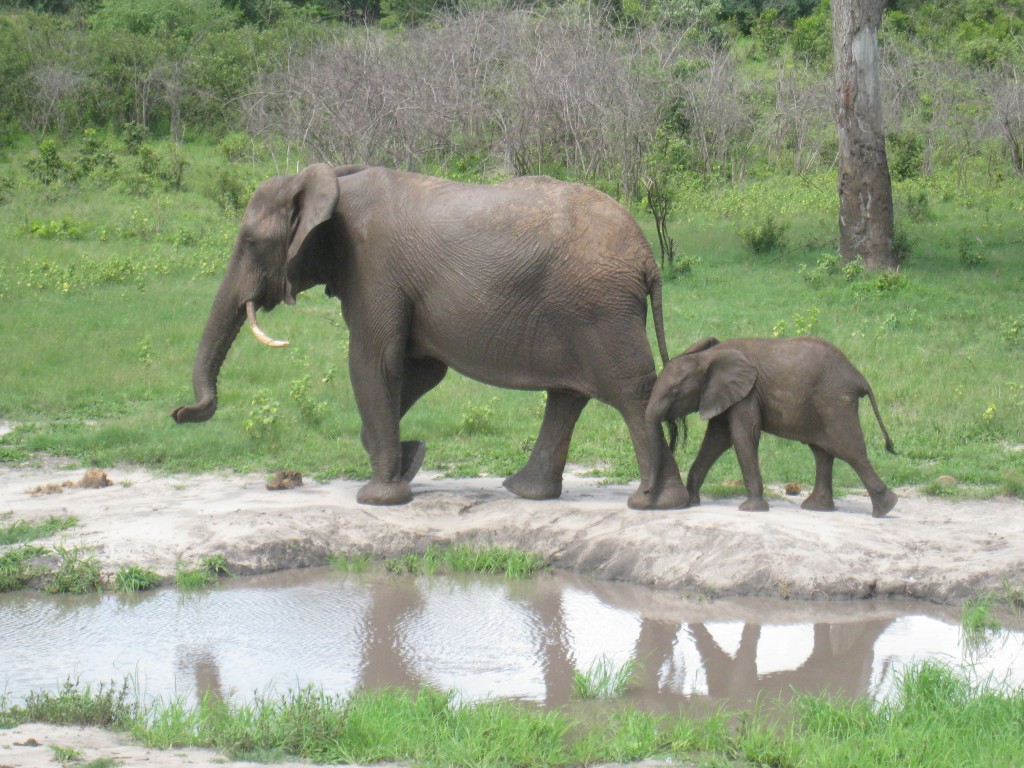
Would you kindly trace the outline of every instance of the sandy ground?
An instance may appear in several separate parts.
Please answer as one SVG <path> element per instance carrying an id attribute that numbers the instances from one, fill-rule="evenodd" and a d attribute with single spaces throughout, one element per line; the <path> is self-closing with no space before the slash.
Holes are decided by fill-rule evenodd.
<path id="1" fill-rule="evenodd" d="M 798 495 L 772 499 L 770 512 L 739 512 L 739 498 L 706 501 L 700 508 L 642 513 L 625 506 L 631 488 L 568 475 L 561 500 L 537 502 L 514 498 L 495 477 L 453 480 L 421 473 L 414 482 L 415 499 L 409 505 L 387 508 L 363 506 L 354 501 L 359 482 L 336 480 L 322 485 L 308 479 L 295 489 L 270 491 L 264 475 L 167 476 L 128 466 L 103 470 L 111 485 L 86 489 L 83 469 L 0 467 L 0 523 L 72 515 L 79 523 L 40 545 L 80 546 L 98 559 L 108 579 L 121 567 L 139 564 L 172 580 L 178 561 L 196 563 L 205 555 L 223 554 L 235 573 L 242 574 L 323 564 L 331 553 L 371 552 L 386 557 L 424 549 L 430 543 L 470 542 L 520 548 L 544 555 L 555 566 L 596 576 L 707 596 L 746 595 L 814 599 L 908 596 L 939 603 L 957 603 L 970 596 L 1024 579 L 1024 502 L 1007 499 L 951 503 L 898 488 L 902 500 L 886 518 L 872 519 L 868 497 L 858 494 L 837 498 L 837 512 L 802 511 Z M 130 743 L 125 737 L 93 729 L 59 728 L 34 724 L 0 732 L 0 767 L 53 766 L 53 745 L 83 750 L 85 759 L 116 756 L 124 765 L 169 766 L 215 766 L 225 758 L 205 750 L 149 750 Z"/>

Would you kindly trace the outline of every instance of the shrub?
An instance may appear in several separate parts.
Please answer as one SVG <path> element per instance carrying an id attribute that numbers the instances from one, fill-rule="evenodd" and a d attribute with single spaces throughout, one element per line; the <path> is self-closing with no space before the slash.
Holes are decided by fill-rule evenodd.
<path id="1" fill-rule="evenodd" d="M 788 224 L 776 221 L 774 217 L 768 216 L 762 222 L 738 229 L 738 234 L 740 238 L 755 254 L 760 255 L 772 252 L 781 249 L 785 243 L 785 235 L 788 229 Z"/>
<path id="2" fill-rule="evenodd" d="M 920 177 L 923 168 L 923 140 L 916 134 L 908 132 L 900 131 L 891 133 L 886 136 L 886 144 L 888 165 L 893 181 L 901 181 Z"/>
<path id="3" fill-rule="evenodd" d="M 982 252 L 980 240 L 976 237 L 972 237 L 965 232 L 961 232 L 958 238 L 957 251 L 959 260 L 962 265 L 966 267 L 977 267 L 985 264 L 987 260 Z"/>

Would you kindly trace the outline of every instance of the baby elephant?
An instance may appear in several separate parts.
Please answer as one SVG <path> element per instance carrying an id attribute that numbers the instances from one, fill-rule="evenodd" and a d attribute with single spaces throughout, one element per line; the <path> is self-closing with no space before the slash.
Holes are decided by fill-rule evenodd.
<path id="1" fill-rule="evenodd" d="M 735 450 L 749 498 L 740 505 L 740 510 L 767 510 L 757 452 L 762 431 L 809 445 L 816 463 L 815 487 L 802 506 L 814 510 L 834 510 L 832 471 L 837 456 L 852 466 L 869 492 L 874 518 L 886 515 L 899 499 L 876 474 L 868 459 L 858 413 L 859 398 L 868 395 L 889 452 L 895 452 L 867 380 L 835 346 L 819 338 L 801 337 L 783 339 L 737 339 L 721 342 L 713 338 L 704 339 L 670 361 L 658 377 L 646 410 L 646 425 L 651 451 L 662 445 L 662 422 L 669 422 L 670 441 L 674 449 L 677 421 L 696 410 L 708 423 L 705 436 L 686 480 L 692 506 L 700 503 L 699 491 L 712 464 L 732 446 Z M 652 488 L 661 478 L 653 477 Z"/>

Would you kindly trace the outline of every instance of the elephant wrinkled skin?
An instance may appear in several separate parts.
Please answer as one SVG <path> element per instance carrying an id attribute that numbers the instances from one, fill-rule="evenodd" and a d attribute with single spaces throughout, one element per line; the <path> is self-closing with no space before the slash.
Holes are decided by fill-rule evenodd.
<path id="1" fill-rule="evenodd" d="M 811 337 L 780 339 L 737 339 L 721 342 L 713 338 L 705 338 L 668 363 L 658 377 L 646 411 L 646 425 L 652 446 L 663 440 L 662 423 L 669 422 L 673 448 L 677 431 L 670 425 L 696 411 L 709 424 L 686 481 L 691 505 L 700 504 L 700 489 L 710 468 L 725 451 L 734 447 L 748 495 L 740 510 L 768 510 L 757 454 L 761 431 L 808 444 L 813 454 L 816 468 L 815 487 L 802 506 L 814 510 L 834 510 L 832 471 L 835 457 L 844 460 L 856 471 L 871 497 L 873 517 L 885 516 L 897 502 L 897 496 L 881 480 L 869 462 L 858 413 L 859 398 L 868 395 L 889 452 L 896 453 L 867 380 L 837 348 L 825 340 Z M 657 489 L 658 476 L 651 483 Z"/>
<path id="2" fill-rule="evenodd" d="M 539 435 L 526 465 L 504 483 L 519 496 L 536 499 L 559 497 L 572 432 L 583 408 L 592 397 L 608 403 L 623 415 L 634 445 L 642 482 L 628 502 L 633 508 L 680 508 L 689 499 L 665 440 L 651 447 L 644 434 L 644 410 L 656 376 L 645 325 L 649 299 L 662 361 L 667 361 L 661 306 L 661 279 L 646 239 L 626 209 L 595 189 L 542 177 L 517 178 L 497 185 L 471 185 L 385 168 L 315 164 L 297 174 L 274 177 L 260 184 L 248 204 L 230 262 L 209 315 L 192 370 L 196 405 L 177 408 L 172 415 L 177 423 L 205 421 L 216 411 L 218 372 L 247 315 L 263 342 L 273 342 L 255 323 L 255 310 L 294 303 L 298 294 L 320 283 L 339 300 L 350 335 L 349 368 L 362 423 L 361 440 L 370 457 L 373 478 L 359 491 L 361 503 L 398 504 L 411 500 L 410 482 L 423 460 L 424 444 L 400 439 L 399 420 L 415 402 L 443 379 L 449 367 L 479 381 L 508 388 L 547 391 L 548 397 Z M 658 493 L 651 493 L 649 479 L 656 472 L 661 479 Z"/>

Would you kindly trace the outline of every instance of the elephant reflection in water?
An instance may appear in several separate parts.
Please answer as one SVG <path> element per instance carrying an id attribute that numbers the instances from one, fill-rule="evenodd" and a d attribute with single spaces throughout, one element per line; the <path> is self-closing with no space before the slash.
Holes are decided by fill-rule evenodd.
<path id="1" fill-rule="evenodd" d="M 875 643 L 893 620 L 813 625 L 813 650 L 795 669 L 765 674 L 758 673 L 757 659 L 762 637 L 761 625 L 744 623 L 735 654 L 724 651 L 705 623 L 685 623 L 642 615 L 630 653 L 637 666 L 632 696 L 647 700 L 659 709 L 727 700 L 739 704 L 761 697 L 789 697 L 794 690 L 810 693 L 830 692 L 859 697 L 869 692 Z M 361 658 L 357 689 L 398 688 L 415 690 L 429 684 L 420 656 L 410 640 L 416 623 L 423 620 L 431 609 L 420 584 L 384 580 L 368 584 L 370 600 L 360 630 Z M 578 645 L 566 614 L 565 585 L 551 579 L 521 588 L 506 584 L 506 600 L 521 607 L 534 644 L 534 659 L 542 669 L 545 706 L 562 707 L 571 701 Z M 216 656 L 209 648 L 179 649 L 178 669 L 194 679 L 197 695 L 223 701 L 226 697 Z M 700 670 L 680 668 L 685 661 L 676 648 L 687 635 L 691 638 L 707 683 L 706 700 L 678 684 L 685 676 L 695 680 Z M 636 616 L 637 595 L 630 594 L 625 602 L 617 590 L 604 591 L 599 586 L 594 590 L 604 606 Z"/>
<path id="2" fill-rule="evenodd" d="M 758 697 L 789 698 L 794 690 L 811 694 L 832 693 L 855 697 L 866 695 L 869 691 L 876 642 L 891 623 L 891 619 L 854 623 L 814 623 L 813 628 L 813 644 L 811 654 L 797 668 L 760 675 L 757 669 L 757 651 L 761 636 L 761 625 L 744 624 L 738 650 L 734 656 L 723 651 L 704 623 L 689 624 L 689 630 L 704 666 L 709 696 L 714 699 L 726 698 L 735 701 L 752 700 Z"/>
<path id="3" fill-rule="evenodd" d="M 193 678 L 197 697 L 201 700 L 206 699 L 212 702 L 224 702 L 226 698 L 216 654 L 208 648 L 190 649 L 186 646 L 178 646 L 177 650 L 178 654 L 176 664 L 180 673 Z"/>

